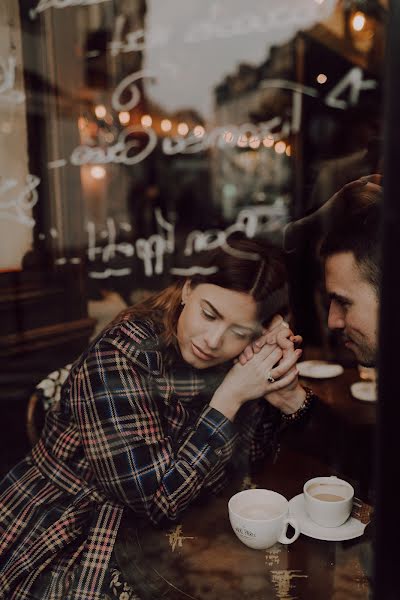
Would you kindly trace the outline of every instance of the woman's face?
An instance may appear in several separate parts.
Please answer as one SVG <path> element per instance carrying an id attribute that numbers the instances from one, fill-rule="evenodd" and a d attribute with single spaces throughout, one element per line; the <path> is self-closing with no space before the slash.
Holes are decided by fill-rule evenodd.
<path id="1" fill-rule="evenodd" d="M 192 288 L 188 280 L 182 291 L 182 298 L 184 305 L 178 321 L 177 330 L 178 343 L 183 359 L 195 368 L 202 369 L 211 367 L 232 359 L 239 355 L 250 342 L 261 333 L 261 326 L 257 318 L 257 304 L 249 294 L 230 290 L 213 284 L 200 284 Z"/>

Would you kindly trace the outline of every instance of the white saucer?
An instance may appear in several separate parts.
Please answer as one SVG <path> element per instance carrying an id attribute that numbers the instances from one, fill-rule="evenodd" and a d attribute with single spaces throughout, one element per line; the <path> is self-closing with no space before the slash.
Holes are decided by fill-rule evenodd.
<path id="1" fill-rule="evenodd" d="M 314 378 L 328 378 L 335 377 L 343 373 L 344 369 L 341 365 L 319 360 L 310 360 L 297 363 L 297 366 L 300 376 Z"/>
<path id="2" fill-rule="evenodd" d="M 289 501 L 289 511 L 290 515 L 298 519 L 300 526 L 300 531 L 306 536 L 321 540 L 330 541 L 341 541 L 353 539 L 361 536 L 364 532 L 366 525 L 351 516 L 342 526 L 331 528 L 323 527 L 313 522 L 308 515 L 305 510 L 303 494 L 299 494 Z"/>
<path id="3" fill-rule="evenodd" d="M 351 390 L 351 394 L 356 398 L 362 401 L 370 402 L 374 402 L 377 400 L 377 396 L 376 383 L 374 382 L 358 381 L 360 382 L 353 383 L 350 388 Z"/>

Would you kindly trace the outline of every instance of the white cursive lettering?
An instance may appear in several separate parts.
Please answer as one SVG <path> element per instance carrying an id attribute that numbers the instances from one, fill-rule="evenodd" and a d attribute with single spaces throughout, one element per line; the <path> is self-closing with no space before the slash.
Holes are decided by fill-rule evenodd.
<path id="1" fill-rule="evenodd" d="M 154 26 L 149 33 L 144 30 L 146 29 L 137 29 L 126 34 L 126 42 L 122 41 L 122 33 L 126 20 L 125 15 L 118 15 L 115 20 L 115 24 L 113 38 L 109 44 L 109 48 L 112 56 L 116 56 L 120 53 L 136 52 L 140 52 L 146 49 L 164 46 L 170 38 L 170 32 L 167 28 L 159 26 Z"/>
<path id="2" fill-rule="evenodd" d="M 40 183 L 40 179 L 34 175 L 28 174 L 26 178 L 26 184 L 21 192 L 15 197 L 8 198 L 3 196 L 8 196 L 10 191 L 17 187 L 18 183 L 16 179 L 7 179 L 0 184 L 0 219 L 14 221 L 30 227 L 35 226 L 35 221 L 30 214 L 31 210 L 36 204 L 38 200 L 38 194 L 36 189 Z"/>
<path id="3" fill-rule="evenodd" d="M 86 164 L 98 164 L 113 163 L 129 165 L 136 164 L 146 159 L 153 151 L 157 144 L 157 136 L 152 128 L 144 128 L 140 126 L 132 126 L 123 130 L 120 134 L 116 144 L 104 147 L 96 146 L 82 145 L 75 148 L 71 154 L 70 159 L 71 164 L 78 166 Z M 143 135 L 148 138 L 147 143 L 144 148 L 138 151 L 142 144 L 137 138 L 138 134 Z"/>
<path id="4" fill-rule="evenodd" d="M 2 57 L 0 59 L 0 67 L 2 74 L 0 77 L 0 102 L 11 104 L 20 104 L 25 101 L 25 94 L 22 92 L 14 89 L 15 81 L 16 60 L 14 56 L 12 55 L 6 59 Z"/>
<path id="5" fill-rule="evenodd" d="M 361 91 L 364 90 L 375 89 L 378 83 L 374 80 L 363 80 L 363 71 L 358 67 L 354 67 L 343 77 L 327 95 L 325 98 L 325 103 L 329 106 L 344 110 L 349 106 L 355 106 L 358 102 Z M 338 98 L 344 91 L 349 86 L 349 101 L 347 102 Z"/>
<path id="6" fill-rule="evenodd" d="M 36 18 L 37 15 L 51 8 L 62 9 L 71 6 L 76 6 L 80 5 L 82 6 L 98 4 L 106 2 L 111 0 L 40 0 L 37 6 L 29 11 L 29 14 L 32 19 Z"/>
<path id="7" fill-rule="evenodd" d="M 112 107 L 117 111 L 130 111 L 137 105 L 141 97 L 141 93 L 138 87 L 135 83 L 138 80 L 144 78 L 154 78 L 154 74 L 151 73 L 144 70 L 140 70 L 127 76 L 117 85 L 112 95 Z M 129 94 L 129 100 L 122 102 L 122 96 L 127 93 Z"/>
<path id="8" fill-rule="evenodd" d="M 155 216 L 159 232 L 147 238 L 139 238 L 134 243 L 126 242 L 117 243 L 117 228 L 113 218 L 107 218 L 106 229 L 100 232 L 100 238 L 106 241 L 106 245 L 97 245 L 95 223 L 87 222 L 88 242 L 87 254 L 89 262 L 95 262 L 99 260 L 107 265 L 107 269 L 100 271 L 90 270 L 89 277 L 104 279 L 110 276 L 124 276 L 128 274 L 126 269 L 122 268 L 118 269 L 110 268 L 108 263 L 119 256 L 131 259 L 135 254 L 143 263 L 145 276 L 149 277 L 162 274 L 164 270 L 164 258 L 166 254 L 172 254 L 175 250 L 175 225 L 164 218 L 159 207 L 155 211 Z M 257 260 L 258 254 L 238 251 L 229 244 L 229 237 L 236 232 L 242 232 L 246 237 L 251 238 L 263 231 L 268 231 L 266 224 L 266 218 L 273 218 L 278 219 L 281 225 L 286 221 L 286 213 L 279 202 L 277 207 L 272 206 L 251 208 L 240 211 L 235 222 L 224 230 L 216 229 L 203 231 L 195 230 L 188 234 L 185 242 L 184 255 L 188 256 L 205 251 L 221 247 L 228 253 L 251 260 Z M 188 275 L 201 272 L 202 267 L 192 265 L 189 269 L 181 268 L 171 268 L 169 273 L 177 275 Z M 126 231 L 126 223 L 119 223 L 120 230 Z"/>

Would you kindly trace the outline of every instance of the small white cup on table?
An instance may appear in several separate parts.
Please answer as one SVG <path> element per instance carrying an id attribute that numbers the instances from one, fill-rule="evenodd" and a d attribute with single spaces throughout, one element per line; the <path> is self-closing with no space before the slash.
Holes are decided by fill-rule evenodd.
<path id="1" fill-rule="evenodd" d="M 305 508 L 308 515 L 314 522 L 323 527 L 333 528 L 344 524 L 350 516 L 352 510 L 354 494 L 354 488 L 346 481 L 333 476 L 326 476 L 311 479 L 306 482 L 303 489 Z"/>
<path id="2" fill-rule="evenodd" d="M 279 493 L 270 490 L 260 489 L 250 489 L 239 492 L 230 498 L 228 505 L 229 517 L 232 528 L 239 540 L 249 547 L 255 549 L 265 549 L 271 547 L 277 542 L 284 544 L 290 544 L 298 538 L 300 533 L 300 527 L 296 519 L 288 515 L 289 507 L 287 499 Z M 293 536 L 289 538 L 287 534 L 288 525 L 292 526 L 294 530 Z"/>

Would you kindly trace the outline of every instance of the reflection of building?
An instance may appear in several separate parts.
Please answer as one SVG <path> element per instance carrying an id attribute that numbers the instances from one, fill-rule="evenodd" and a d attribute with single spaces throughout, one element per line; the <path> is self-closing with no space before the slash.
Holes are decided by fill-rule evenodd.
<path id="1" fill-rule="evenodd" d="M 380 68 L 382 64 L 383 9 L 374 2 L 363 3 L 364 7 L 370 6 L 370 13 L 359 13 L 356 1 L 343 6 L 340 2 L 328 21 L 298 35 L 287 43 L 279 47 L 272 47 L 266 60 L 257 66 L 242 64 L 215 89 L 215 114 L 218 125 L 228 127 L 240 123 L 243 136 L 230 147 L 225 147 L 216 152 L 214 168 L 216 195 L 225 199 L 227 217 L 231 216 L 243 203 L 272 202 L 277 195 L 292 203 L 290 207 L 292 214 L 300 215 L 308 203 L 307 199 L 321 160 L 331 158 L 366 148 L 369 139 L 378 133 L 380 112 Z M 278 119 L 270 134 L 259 136 L 260 125 Z M 231 177 L 230 186 L 224 189 L 224 179 Z M 261 143 L 253 139 L 258 135 Z"/>
<path id="2" fill-rule="evenodd" d="M 269 58 L 263 63 L 257 66 L 242 64 L 215 89 L 215 117 L 218 125 L 227 128 L 227 135 L 235 135 L 233 142 L 215 150 L 214 172 L 215 196 L 222 199 L 224 214 L 227 219 L 233 218 L 239 209 L 254 207 L 271 213 L 271 234 L 277 232 L 287 220 L 291 202 L 291 144 L 290 123 L 291 99 L 290 94 L 279 89 L 267 89 L 264 84 L 265 78 L 270 77 L 294 80 L 293 59 L 294 43 L 290 42 L 278 48 L 271 48 Z M 274 118 L 275 124 L 269 123 Z"/>

